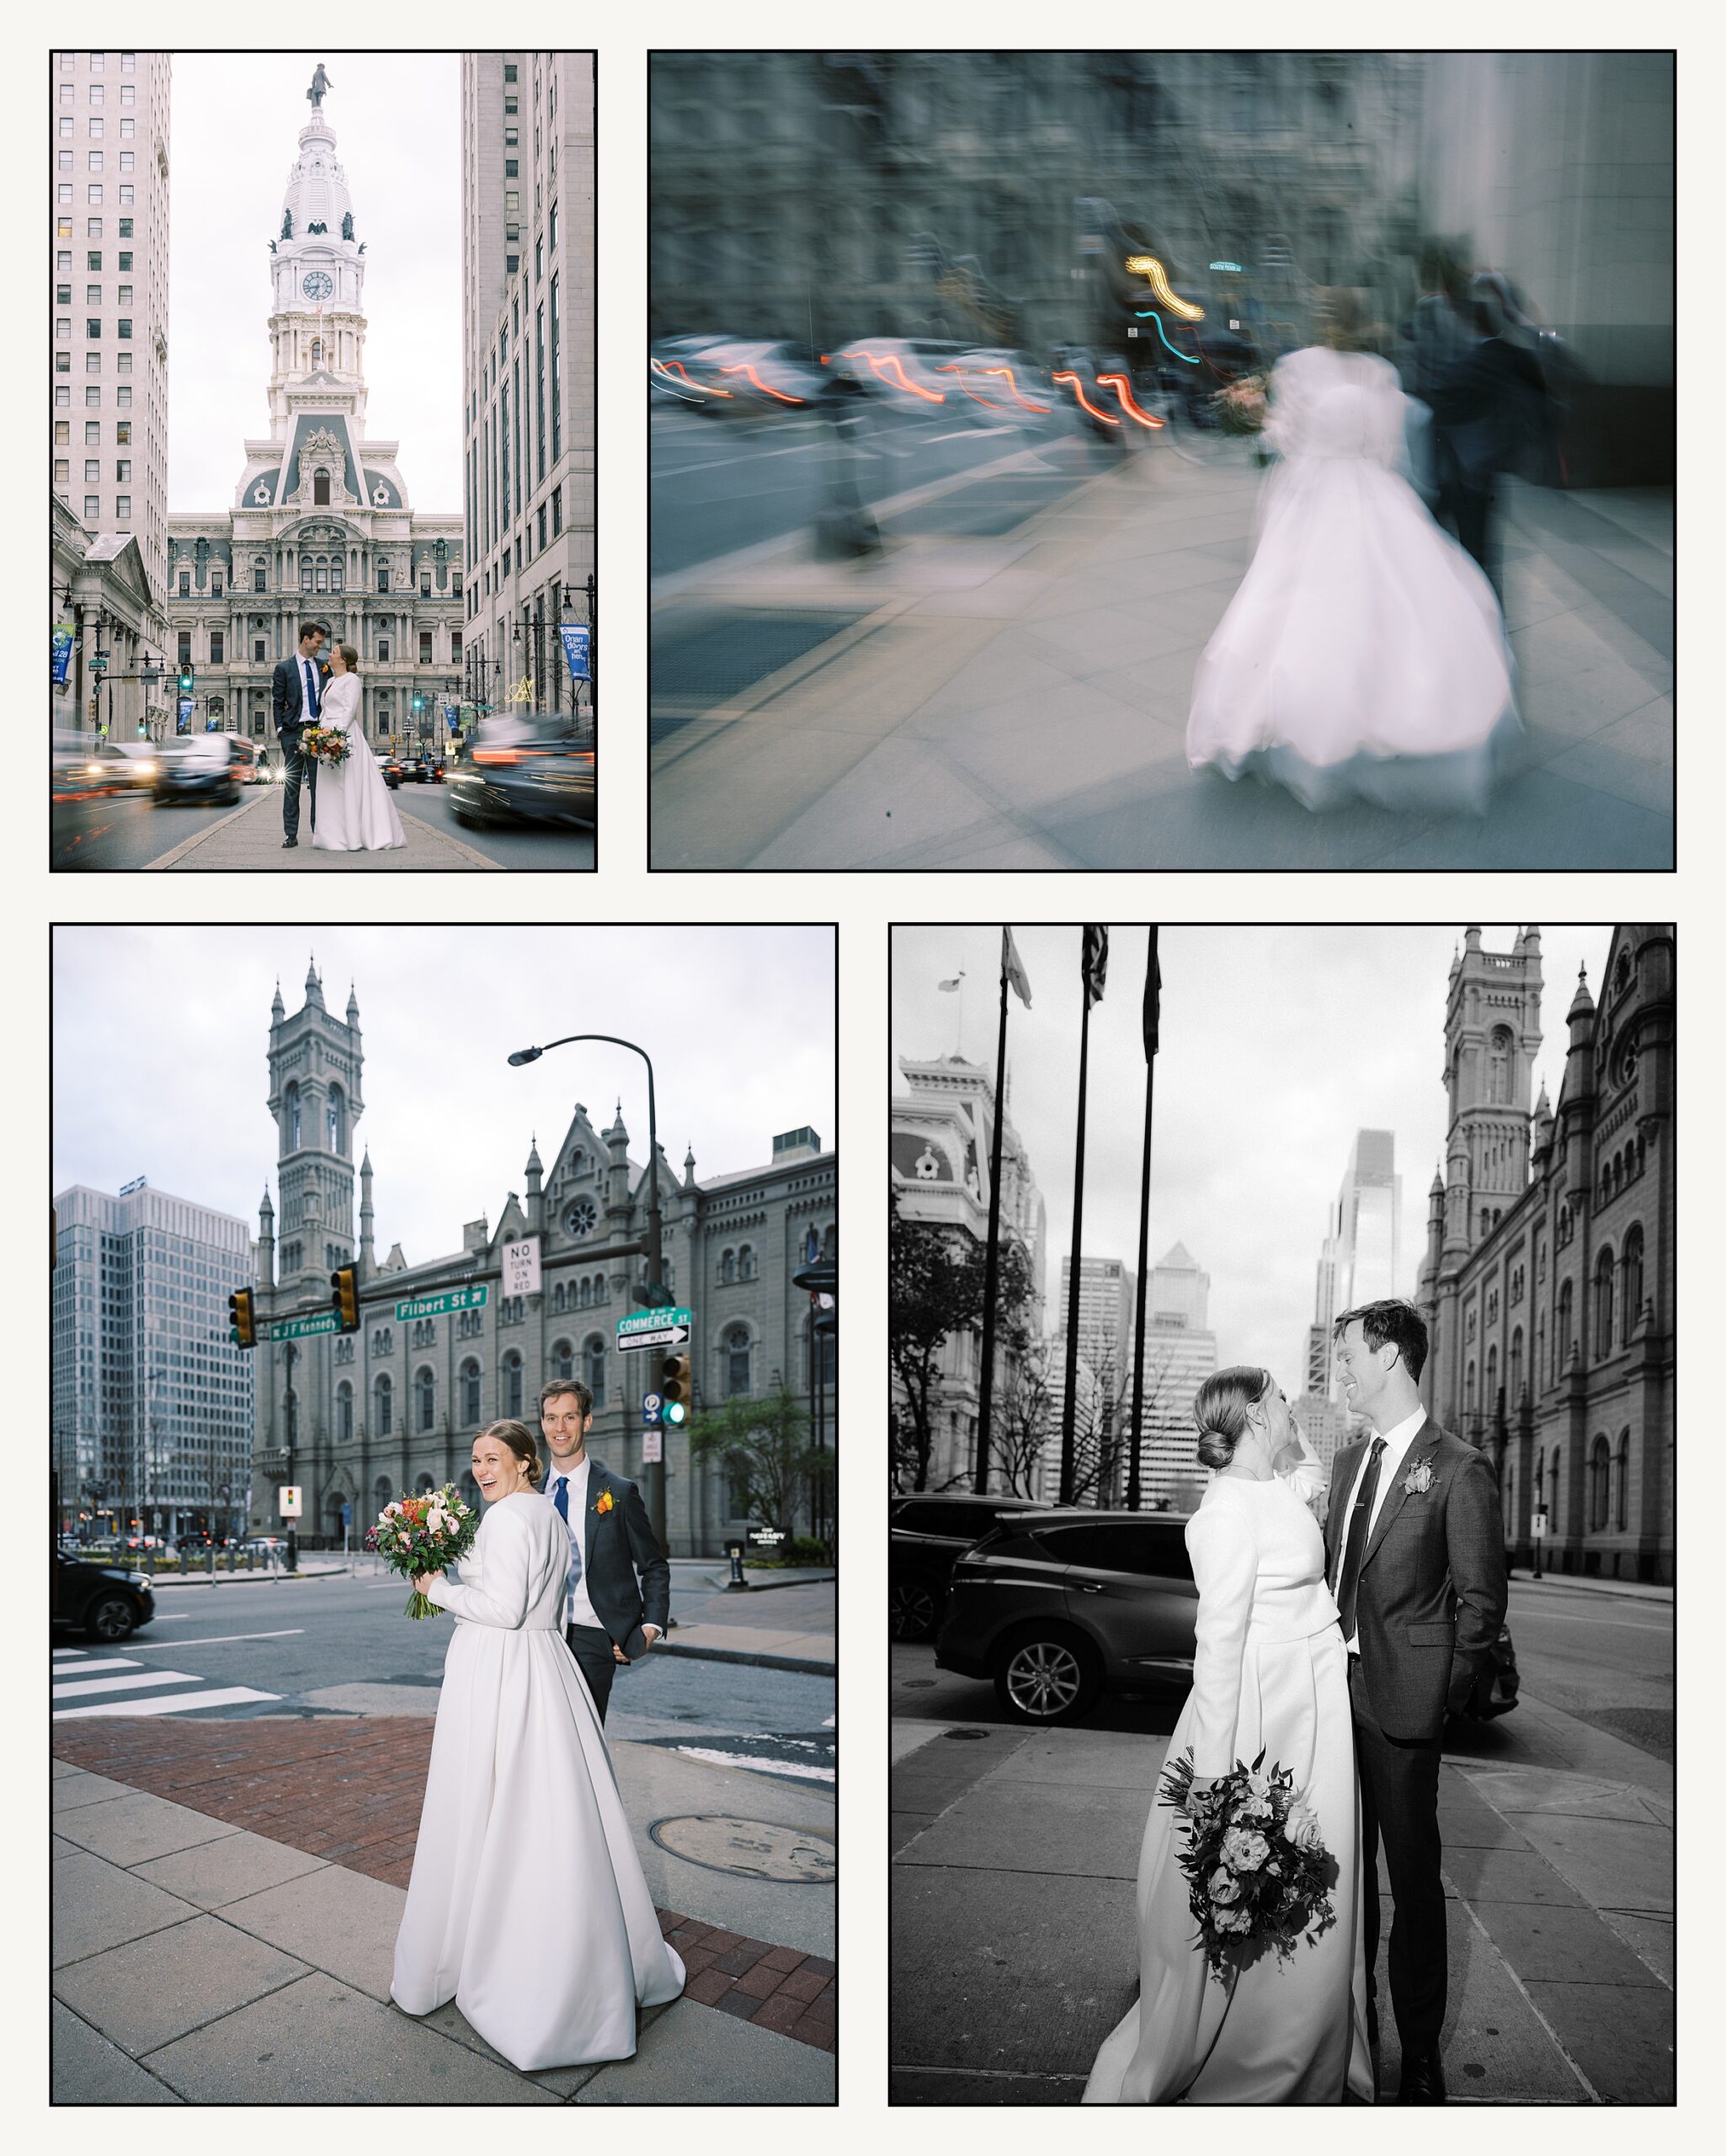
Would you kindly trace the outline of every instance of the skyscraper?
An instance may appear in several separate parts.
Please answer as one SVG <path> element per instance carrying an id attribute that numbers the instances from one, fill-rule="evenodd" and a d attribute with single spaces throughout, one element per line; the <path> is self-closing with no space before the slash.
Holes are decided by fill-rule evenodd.
<path id="1" fill-rule="evenodd" d="M 1145 1406 L 1141 1476 L 1145 1500 L 1162 1498 L 1180 1511 L 1196 1507 L 1207 1473 L 1199 1463 L 1192 1407 L 1199 1385 L 1217 1368 L 1216 1337 L 1207 1326 L 1208 1276 L 1179 1241 L 1153 1269 L 1148 1283 L 1144 1390 Z"/>
<path id="2" fill-rule="evenodd" d="M 1392 1297 L 1403 1291 L 1400 1253 L 1401 1179 L 1395 1171 L 1393 1132 L 1363 1129 L 1357 1132 L 1336 1205 L 1331 1211 L 1316 1271 L 1314 1318 L 1304 1343 L 1305 1390 L 1310 1397 L 1331 1397 L 1334 1392 L 1333 1324 L 1338 1313 L 1366 1302 Z"/>
<path id="3" fill-rule="evenodd" d="M 527 682 L 517 701 L 544 711 L 575 708 L 574 687 L 560 638 L 561 624 L 590 622 L 586 582 L 594 568 L 595 312 L 594 206 L 594 56 L 592 52 L 465 52 L 461 62 L 464 248 L 464 484 L 467 558 L 473 565 L 466 606 L 474 692 L 498 705 Z M 591 712 L 591 692 L 583 690 L 579 708 Z"/>

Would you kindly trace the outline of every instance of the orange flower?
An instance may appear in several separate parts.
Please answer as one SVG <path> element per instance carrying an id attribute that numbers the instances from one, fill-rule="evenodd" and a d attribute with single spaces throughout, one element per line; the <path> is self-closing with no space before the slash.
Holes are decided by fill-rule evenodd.
<path id="1" fill-rule="evenodd" d="M 596 1513 L 603 1516 L 612 1509 L 614 1502 L 611 1492 L 607 1489 L 600 1494 L 595 1507 Z"/>

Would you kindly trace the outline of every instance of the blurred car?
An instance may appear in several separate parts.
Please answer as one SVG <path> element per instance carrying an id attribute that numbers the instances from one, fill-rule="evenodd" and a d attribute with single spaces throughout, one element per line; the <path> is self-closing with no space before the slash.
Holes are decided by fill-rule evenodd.
<path id="1" fill-rule="evenodd" d="M 890 1631 L 895 1641 L 914 1641 L 934 1637 L 940 1626 L 954 1561 L 968 1549 L 1016 1513 L 1043 1509 L 1035 1499 L 951 1492 L 909 1494 L 890 1500 L 889 1601 Z"/>
<path id="2" fill-rule="evenodd" d="M 124 1640 L 155 1614 L 154 1595 L 143 1574 L 56 1553 L 51 1625 L 77 1630 L 92 1641 L 114 1644 Z"/>
<path id="3" fill-rule="evenodd" d="M 381 771 L 387 786 L 392 788 L 398 787 L 409 775 L 408 762 L 397 753 L 391 751 L 381 755 L 378 759 Z"/>
<path id="4" fill-rule="evenodd" d="M 244 785 L 258 782 L 261 766 L 266 781 L 268 776 L 267 752 L 263 744 L 238 735 L 227 736 L 231 763 L 240 784 Z"/>
<path id="5" fill-rule="evenodd" d="M 159 766 L 160 753 L 159 745 L 152 740 L 134 740 L 115 744 L 113 751 L 125 768 L 123 782 L 136 789 L 147 790 L 152 787 Z"/>
<path id="6" fill-rule="evenodd" d="M 1050 376 L 1052 386 L 1070 400 L 1084 428 L 1096 437 L 1117 443 L 1124 440 L 1126 423 L 1117 396 L 1116 383 L 1125 378 L 1124 371 L 1106 360 L 1100 363 L 1088 348 L 1062 345 L 1055 347 Z M 1106 376 L 1115 376 L 1115 382 L 1105 382 Z"/>
<path id="7" fill-rule="evenodd" d="M 51 743 L 51 786 L 54 799 L 89 798 L 125 792 L 134 781 L 130 760 L 104 738 L 82 734 L 74 729 L 54 729 Z"/>
<path id="8" fill-rule="evenodd" d="M 209 798 L 230 804 L 240 799 L 241 776 L 231 757 L 228 736 L 221 733 L 190 736 L 163 745 L 153 784 L 155 799 L 159 803 Z"/>
<path id="9" fill-rule="evenodd" d="M 993 1681 L 1003 1707 L 1016 1720 L 1045 1725 L 1080 1719 L 1107 1689 L 1138 1690 L 1192 1681 L 1197 1596 L 1184 1537 L 1187 1515 L 1066 1509 L 1030 1512 L 1006 1523 L 954 1564 L 935 1657 L 938 1668 Z"/>
<path id="10" fill-rule="evenodd" d="M 649 346 L 649 380 L 650 403 L 708 411 L 722 410 L 725 400 L 716 396 L 690 372 L 690 360 L 704 349 L 728 341 L 717 334 L 676 336 L 655 341 Z"/>
<path id="11" fill-rule="evenodd" d="M 1024 425 L 1035 418 L 1058 422 L 1063 413 L 1063 397 L 1051 382 L 1047 372 L 1028 353 L 1007 348 L 976 348 L 961 350 L 949 359 L 935 362 L 934 371 L 959 390 L 971 410 L 968 416 L 981 417 L 994 424 L 1004 419 Z"/>
<path id="12" fill-rule="evenodd" d="M 950 403 L 962 405 L 968 401 L 940 368 L 960 360 L 969 348 L 956 341 L 866 337 L 834 347 L 824 362 L 864 390 L 899 409 L 927 411 Z"/>
<path id="13" fill-rule="evenodd" d="M 788 342 L 743 342 L 718 339 L 685 356 L 684 376 L 695 387 L 706 392 L 709 403 L 723 416 L 818 414 L 834 395 L 834 380 L 808 347 Z"/>
<path id="14" fill-rule="evenodd" d="M 516 820 L 591 826 L 595 819 L 595 755 L 591 728 L 578 728 L 571 713 L 521 712 L 486 716 L 446 781 L 452 816 L 462 823 Z"/>

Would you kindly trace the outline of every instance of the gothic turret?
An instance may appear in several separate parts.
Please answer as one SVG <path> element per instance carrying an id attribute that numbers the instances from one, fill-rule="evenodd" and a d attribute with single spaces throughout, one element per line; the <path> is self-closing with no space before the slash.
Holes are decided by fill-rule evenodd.
<path id="1" fill-rule="evenodd" d="M 695 1187 L 695 1162 L 691 1145 L 686 1150 L 683 1182 L 682 1187 L 686 1191 L 693 1190 Z"/>
<path id="2" fill-rule="evenodd" d="M 321 983 L 316 971 L 315 958 L 309 963 L 305 990 L 307 1007 L 314 1007 L 321 1011 L 323 1007 Z"/>
<path id="3" fill-rule="evenodd" d="M 346 1009 L 346 1021 L 349 1027 L 356 1033 L 359 1029 L 360 1014 L 354 987 L 350 981 L 350 993 Z"/>
<path id="4" fill-rule="evenodd" d="M 279 1025 L 285 1017 L 285 1008 L 278 980 L 275 989 L 271 1007 L 272 1026 Z"/>
<path id="5" fill-rule="evenodd" d="M 530 1150 L 525 1167 L 526 1218 L 530 1233 L 539 1234 L 543 1227 L 544 1201 L 542 1192 L 542 1164 L 537 1151 L 536 1133 L 530 1142 Z"/>
<path id="6" fill-rule="evenodd" d="M 374 1214 L 372 1195 L 372 1171 L 368 1149 L 365 1151 L 360 1167 L 361 1201 L 360 1209 L 360 1272 L 362 1283 L 370 1278 L 375 1271 Z M 350 1010 L 354 1007 L 350 995 Z"/>
<path id="7" fill-rule="evenodd" d="M 258 1284 L 266 1289 L 274 1287 L 274 1210 L 267 1185 L 259 1208 L 256 1275 Z"/>
<path id="8" fill-rule="evenodd" d="M 1573 1208 L 1586 1204 L 1593 1186 L 1590 1143 L 1594 1119 L 1595 1004 L 1587 985 L 1585 965 L 1580 969 L 1578 984 L 1567 1015 L 1569 1043 L 1560 1095 L 1561 1121 L 1558 1142 L 1564 1147 L 1567 1188 Z"/>

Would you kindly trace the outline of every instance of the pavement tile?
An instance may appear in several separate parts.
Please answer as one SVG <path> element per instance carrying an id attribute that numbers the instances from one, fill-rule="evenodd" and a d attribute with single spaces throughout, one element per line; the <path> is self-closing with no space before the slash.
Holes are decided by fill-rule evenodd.
<path id="1" fill-rule="evenodd" d="M 1675 1988 L 1675 1929 L 1673 1918 L 1608 1908 L 1601 1912 L 1602 1921 L 1637 1955 L 1638 1960 L 1670 1988 Z"/>
<path id="2" fill-rule="evenodd" d="M 1540 1855 L 1526 1850 L 1446 1847 L 1443 1854 L 1443 1870 L 1462 1899 L 1471 1902 L 1510 1902 L 1546 1904 L 1575 1904 L 1579 1897 Z"/>
<path id="3" fill-rule="evenodd" d="M 1671 869 L 1674 853 L 1674 818 L 1639 808 L 1547 770 L 1527 773 L 1496 796 L 1486 819 L 1454 818 L 1434 824 L 1420 834 L 1391 844 L 1365 864 L 1375 869 Z"/>
<path id="4" fill-rule="evenodd" d="M 223 1906 L 223 1919 L 271 1943 L 381 2001 L 388 1999 L 397 1936 L 406 1892 L 356 1872 L 327 1865 L 321 1870 Z"/>
<path id="5" fill-rule="evenodd" d="M 972 2108 L 984 2106 L 1079 2105 L 1088 2075 L 1057 2076 L 894 2068 L 888 2076 L 889 2107 L 931 2106 Z"/>
<path id="6" fill-rule="evenodd" d="M 1600 1818 L 1576 1818 L 1542 1812 L 1524 1815 L 1518 1822 L 1545 1859 L 1592 1907 L 1665 1915 L 1673 1910 L 1675 1884 L 1673 1837 L 1670 1829 L 1656 1823 Z"/>
<path id="7" fill-rule="evenodd" d="M 698 2004 L 706 2006 L 717 2006 L 732 1988 L 732 1978 L 727 1974 L 711 1967 L 698 1975 L 690 1977 L 686 1983 L 684 1996 Z"/>
<path id="8" fill-rule="evenodd" d="M 509 2073 L 519 2071 L 471 2027 L 452 1999 L 425 2016 L 415 2017 L 418 2026 L 433 2031 L 470 2048 Z M 567 2099 L 599 2069 L 598 2064 L 545 2068 L 526 2077 L 562 2100 Z"/>
<path id="9" fill-rule="evenodd" d="M 711 1966 L 718 1973 L 734 1977 L 741 1975 L 754 1966 L 767 1949 L 759 1942 L 746 1940 L 717 1956 Z"/>
<path id="10" fill-rule="evenodd" d="M 56 2105 L 175 2105 L 184 2100 L 97 2031 L 91 2028 L 56 1999 L 50 2003 L 51 2102 Z"/>
<path id="11" fill-rule="evenodd" d="M 59 1831 L 67 1838 L 116 1865 L 130 1866 L 232 1836 L 236 1830 L 225 1822 L 145 1792 L 136 1791 L 112 1801 L 77 1809 L 61 1818 Z"/>
<path id="12" fill-rule="evenodd" d="M 57 1969 L 133 1939 L 161 1932 L 199 1913 L 191 1904 L 88 1853 L 84 1851 L 51 1865 L 53 1965 Z"/>
<path id="13" fill-rule="evenodd" d="M 735 1977 L 732 1988 L 734 1992 L 759 2002 L 766 2000 L 780 1989 L 786 1981 L 785 1972 L 769 1967 L 764 1959 Z"/>
<path id="14" fill-rule="evenodd" d="M 1169 1743 L 1167 1736 L 1142 1736 L 1133 1733 L 1075 1728 L 1063 1731 L 1031 1730 L 993 1777 L 996 1787 L 1023 1781 L 1084 1782 L 1087 1786 L 1137 1790 L 1149 1810 Z"/>
<path id="15" fill-rule="evenodd" d="M 557 2096 L 511 2068 L 503 2067 L 322 1972 L 315 1972 L 148 2055 L 146 2064 L 189 2102 L 203 2104 L 333 2105 L 557 2103 Z"/>
<path id="16" fill-rule="evenodd" d="M 1097 1788 L 1081 1784 L 1002 1782 L 984 1784 L 937 1819 L 898 1861 L 904 1867 L 954 1865 L 1014 1873 L 1032 1853 L 1037 1873 L 1132 1881 L 1136 1878 L 1148 1808 L 1146 1792 L 1139 1789 Z"/>
<path id="17" fill-rule="evenodd" d="M 56 1973 L 55 1995 L 96 2029 L 136 2057 L 310 1972 L 306 1965 L 208 1915 L 159 1934 L 134 1940 Z"/>
<path id="18" fill-rule="evenodd" d="M 1585 2059 L 1587 2079 L 1606 2101 L 1628 2104 L 1670 2104 L 1674 2100 L 1675 2080 L 1675 2014 L 1673 1996 L 1665 1988 L 1534 1981 L 1527 1985 L 1530 1996 L 1573 2058 Z"/>
<path id="19" fill-rule="evenodd" d="M 128 1785 L 93 1774 L 75 1770 L 72 1774 L 56 1778 L 51 1785 L 51 1806 L 52 1815 L 56 1820 L 64 1813 L 93 1804 L 123 1798 L 134 1793 Z"/>
<path id="20" fill-rule="evenodd" d="M 763 1966 L 783 1972 L 788 1972 L 808 1962 L 810 1958 L 794 1949 L 775 1946 L 764 1958 Z"/>
<path id="21" fill-rule="evenodd" d="M 1574 2103 L 1586 2100 L 1585 2091 L 1570 2063 L 1545 2028 L 1494 1944 L 1472 1919 L 1466 1904 L 1447 1903 L 1449 1975 L 1448 2006 L 1440 2051 L 1451 2096 L 1475 2101 Z M 1382 2021 L 1378 2084 L 1381 2101 L 1393 2100 L 1400 2080 L 1401 2055 L 1393 2015 L 1387 2012 Z M 1377 1992 L 1381 2001 L 1388 2003 L 1388 1941 L 1382 1942 Z"/>
<path id="22" fill-rule="evenodd" d="M 819 1973 L 830 1980 L 837 1977 L 837 1966 L 835 1962 L 823 1957 L 811 1956 L 806 1958 L 804 1966 L 810 1970 Z"/>
<path id="23" fill-rule="evenodd" d="M 834 2023 L 823 2017 L 812 2009 L 802 2016 L 786 2033 L 797 2041 L 825 2050 L 834 2047 L 836 2031 Z"/>
<path id="24" fill-rule="evenodd" d="M 1674 707 L 1670 696 L 1659 696 L 1648 702 L 1626 717 L 1605 728 L 1591 739 L 1600 749 L 1636 757 L 1670 770 L 1674 763 L 1675 720 Z"/>
<path id="25" fill-rule="evenodd" d="M 77 1845 L 57 1835 L 51 1835 L 51 1862 L 68 1855 L 83 1854 Z"/>
<path id="26" fill-rule="evenodd" d="M 215 1909 L 320 1869 L 324 1860 L 267 1838 L 237 1829 L 222 1838 L 135 1866 L 135 1874 L 204 1908 Z"/>
<path id="27" fill-rule="evenodd" d="M 762 2003 L 734 1986 L 713 2004 L 719 2012 L 744 2021 L 750 2021 L 754 2020 Z"/>
<path id="28" fill-rule="evenodd" d="M 805 1968 L 784 1976 L 780 1988 L 785 1993 L 807 2004 L 827 1995 L 828 1980 L 820 1972 Z"/>
<path id="29" fill-rule="evenodd" d="M 1657 1983 L 1658 1978 L 1591 1908 L 1477 1898 L 1473 1903 L 1477 1914 L 1501 1954 L 1525 1982 L 1548 1981 L 1634 1985 Z"/>
<path id="30" fill-rule="evenodd" d="M 714 2015 L 685 1999 L 676 2001 L 644 2031 L 634 2059 L 606 2065 L 574 2095 L 575 2105 L 686 2103 L 691 2089 L 700 2089 L 703 2104 L 827 2104 L 837 2099 L 837 2067 L 833 2055 L 805 2045 L 787 2046 L 780 2034 L 756 2024 Z"/>

